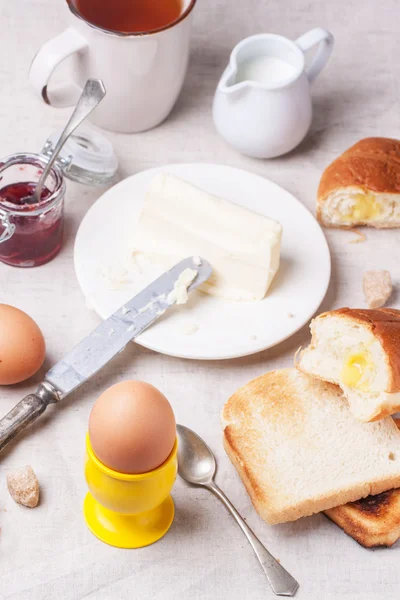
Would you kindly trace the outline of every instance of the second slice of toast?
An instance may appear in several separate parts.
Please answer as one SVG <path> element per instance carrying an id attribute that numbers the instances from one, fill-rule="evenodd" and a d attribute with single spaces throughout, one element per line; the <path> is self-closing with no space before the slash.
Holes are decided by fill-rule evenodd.
<path id="1" fill-rule="evenodd" d="M 391 546 L 400 538 L 400 488 L 388 491 L 337 507 L 325 511 L 325 514 L 335 523 L 360 544 L 368 548 L 380 546 Z"/>

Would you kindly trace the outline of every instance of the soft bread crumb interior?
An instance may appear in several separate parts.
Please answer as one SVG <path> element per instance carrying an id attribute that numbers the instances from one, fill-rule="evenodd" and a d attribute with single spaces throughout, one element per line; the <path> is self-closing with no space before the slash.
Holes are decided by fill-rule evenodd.
<path id="1" fill-rule="evenodd" d="M 378 393 L 385 390 L 389 382 L 389 373 L 385 358 L 385 353 L 380 343 L 373 334 L 368 327 L 341 316 L 332 315 L 325 317 L 314 319 L 311 326 L 312 340 L 311 344 L 304 352 L 301 357 L 301 367 L 305 370 L 331 382 L 341 385 L 343 381 L 342 377 L 344 367 L 352 356 L 366 356 L 367 367 L 364 375 L 359 385 L 366 387 L 368 385 L 369 389 L 364 391 L 374 392 Z"/>
<path id="2" fill-rule="evenodd" d="M 370 420 L 380 413 L 380 405 L 384 403 L 395 404 L 400 402 L 400 394 L 390 394 L 385 391 L 389 386 L 390 377 L 385 353 L 380 343 L 367 326 L 353 322 L 349 319 L 333 315 L 328 317 L 318 318 L 313 321 L 311 328 L 313 338 L 310 346 L 302 353 L 299 364 L 300 369 L 310 374 L 339 385 L 345 393 L 354 414 L 362 420 Z"/>
<path id="3" fill-rule="evenodd" d="M 366 224 L 370 223 L 379 224 L 385 226 L 400 227 L 400 194 L 382 193 L 375 192 L 356 187 L 350 188 L 342 188 L 334 191 L 327 197 L 321 205 L 320 209 L 322 221 L 325 223 L 340 226 L 353 226 L 357 224 Z"/>

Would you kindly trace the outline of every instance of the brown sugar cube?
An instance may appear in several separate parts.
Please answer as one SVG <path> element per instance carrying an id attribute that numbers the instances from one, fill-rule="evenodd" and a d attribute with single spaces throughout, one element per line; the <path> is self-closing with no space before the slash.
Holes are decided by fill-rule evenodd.
<path id="1" fill-rule="evenodd" d="M 13 473 L 7 475 L 7 485 L 9 493 L 15 502 L 31 508 L 36 507 L 39 501 L 39 483 L 35 473 L 30 465 L 20 468 Z"/>
<path id="2" fill-rule="evenodd" d="M 382 270 L 378 271 L 368 271 L 364 273 L 363 282 L 363 289 L 367 304 L 370 309 L 374 309 L 382 307 L 385 305 L 392 293 L 393 288 L 390 273 L 386 270 Z"/>

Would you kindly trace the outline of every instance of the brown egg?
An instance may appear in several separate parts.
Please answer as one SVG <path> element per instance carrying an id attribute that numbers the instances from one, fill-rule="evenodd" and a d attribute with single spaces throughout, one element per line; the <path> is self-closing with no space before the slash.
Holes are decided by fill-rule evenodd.
<path id="1" fill-rule="evenodd" d="M 4 304 L 0 304 L 0 385 L 6 385 L 18 383 L 27 379 L 36 373 L 42 365 L 45 357 L 45 342 L 41 331 L 35 321 L 24 312 L 14 307 Z"/>
<path id="2" fill-rule="evenodd" d="M 94 453 L 102 463 L 114 470 L 122 473 L 137 474 L 153 470 L 159 466 L 167 459 L 173 448 L 176 436 L 176 426 L 174 414 L 168 401 L 162 393 L 150 384 L 138 381 L 124 381 L 107 389 L 97 400 L 91 412 L 89 422 L 89 436 Z"/>

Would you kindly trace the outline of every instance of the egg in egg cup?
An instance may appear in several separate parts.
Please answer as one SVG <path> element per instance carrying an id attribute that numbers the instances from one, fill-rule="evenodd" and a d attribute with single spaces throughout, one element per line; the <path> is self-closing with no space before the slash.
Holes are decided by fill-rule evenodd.
<path id="1" fill-rule="evenodd" d="M 120 473 L 111 469 L 102 463 L 93 452 L 89 436 L 86 436 L 85 477 L 90 491 L 86 496 L 83 509 L 85 521 L 94 535 L 107 544 L 121 548 L 138 548 L 147 546 L 159 540 L 167 533 L 174 519 L 174 504 L 170 493 L 177 475 L 177 441 L 165 462 L 155 469 L 146 473 L 134 474 Z"/>

